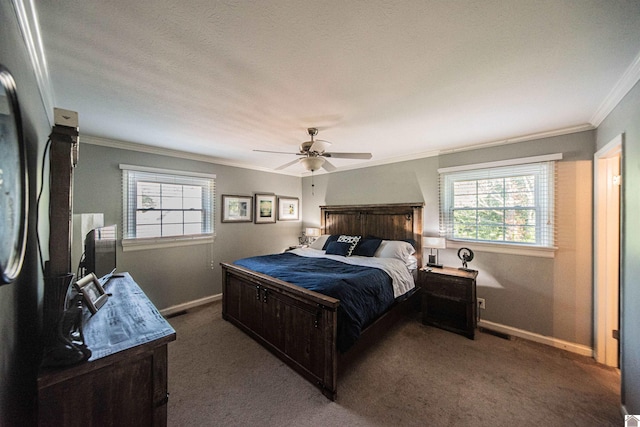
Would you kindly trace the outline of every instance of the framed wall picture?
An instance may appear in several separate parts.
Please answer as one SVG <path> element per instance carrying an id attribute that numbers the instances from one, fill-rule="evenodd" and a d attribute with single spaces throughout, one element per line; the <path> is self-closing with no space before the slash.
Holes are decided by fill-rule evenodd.
<path id="1" fill-rule="evenodd" d="M 299 198 L 287 197 L 281 196 L 283 197 L 278 197 L 278 221 L 288 221 L 299 220 Z"/>
<path id="2" fill-rule="evenodd" d="M 255 224 L 266 223 L 276 223 L 276 196 L 273 194 L 255 194 Z"/>
<path id="3" fill-rule="evenodd" d="M 222 222 L 253 222 L 253 196 L 226 195 L 222 195 Z"/>
<path id="4" fill-rule="evenodd" d="M 91 312 L 91 313 L 95 313 L 107 302 L 108 296 L 94 273 L 91 273 L 74 283 L 74 285 L 77 291 L 83 294 L 83 298 L 85 303 Z"/>

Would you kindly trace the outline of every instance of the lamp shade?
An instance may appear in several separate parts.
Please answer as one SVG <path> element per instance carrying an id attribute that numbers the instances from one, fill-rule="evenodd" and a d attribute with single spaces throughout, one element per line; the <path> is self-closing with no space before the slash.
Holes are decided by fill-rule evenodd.
<path id="1" fill-rule="evenodd" d="M 446 242 L 445 238 L 435 237 L 423 237 L 423 247 L 427 248 L 438 249 L 445 249 L 446 247 Z"/>
<path id="2" fill-rule="evenodd" d="M 319 169 L 323 166 L 325 162 L 325 158 L 323 157 L 307 157 L 301 159 L 300 162 L 308 171 L 314 171 Z"/>
<path id="3" fill-rule="evenodd" d="M 320 229 L 318 228 L 306 228 L 305 231 L 305 235 L 309 237 L 319 237 L 320 235 Z"/>

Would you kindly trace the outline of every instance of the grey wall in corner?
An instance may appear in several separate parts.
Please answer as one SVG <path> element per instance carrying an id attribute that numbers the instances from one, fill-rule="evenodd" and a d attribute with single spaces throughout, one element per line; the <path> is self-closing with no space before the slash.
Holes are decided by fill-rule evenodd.
<path id="1" fill-rule="evenodd" d="M 640 341 L 640 262 L 640 222 L 637 217 L 640 209 L 640 84 L 636 83 L 635 87 L 629 92 L 598 128 L 597 137 L 598 150 L 603 147 L 618 135 L 624 134 L 622 158 L 622 209 L 621 272 L 621 292 L 620 296 L 621 312 L 621 362 L 622 384 L 622 402 L 629 414 L 640 414 Z"/>
<path id="2" fill-rule="evenodd" d="M 424 202 L 424 234 L 433 236 L 439 233 L 439 201 L 438 168 L 563 152 L 564 160 L 558 164 L 558 195 L 557 212 L 559 219 L 558 248 L 553 259 L 509 254 L 498 254 L 478 251 L 472 266 L 480 271 L 478 279 L 478 296 L 486 299 L 487 309 L 481 313 L 484 319 L 506 326 L 576 344 L 588 350 L 592 343 L 591 247 L 591 167 L 595 146 L 595 130 L 512 144 L 459 152 L 398 163 L 304 177 L 302 183 L 304 225 L 319 225 L 319 205 L 418 202 Z M 441 259 L 446 265 L 460 266 L 456 249 L 439 250 Z M 582 212 L 578 222 L 574 220 L 576 212 Z"/>
<path id="3" fill-rule="evenodd" d="M 278 222 L 274 224 L 232 223 L 221 223 L 220 199 L 222 194 L 241 195 L 251 195 L 256 192 L 271 193 L 284 196 L 301 197 L 301 187 L 300 178 L 296 177 L 196 161 L 88 144 L 83 144 L 80 150 L 80 159 L 75 171 L 74 184 L 74 213 L 103 213 L 105 224 L 118 224 L 121 232 L 122 222 L 122 189 L 120 164 L 124 164 L 216 174 L 215 243 L 180 247 L 164 248 L 122 252 L 122 247 L 118 246 L 118 271 L 128 271 L 158 308 L 162 309 L 221 293 L 221 273 L 220 262 L 231 262 L 238 258 L 281 251 L 286 247 L 296 243 L 301 230 L 301 221 Z"/>

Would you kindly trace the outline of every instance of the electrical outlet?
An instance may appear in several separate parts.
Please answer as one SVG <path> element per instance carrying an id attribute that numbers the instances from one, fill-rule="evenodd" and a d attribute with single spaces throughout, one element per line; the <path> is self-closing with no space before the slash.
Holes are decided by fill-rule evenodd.
<path id="1" fill-rule="evenodd" d="M 484 298 L 477 298 L 477 302 L 478 308 L 482 309 L 486 309 L 485 300 Z"/>

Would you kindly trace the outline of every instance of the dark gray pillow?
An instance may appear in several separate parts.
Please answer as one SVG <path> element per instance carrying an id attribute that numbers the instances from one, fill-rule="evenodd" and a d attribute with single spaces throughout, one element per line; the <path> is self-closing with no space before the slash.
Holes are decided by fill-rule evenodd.
<path id="1" fill-rule="evenodd" d="M 328 246 L 331 242 L 336 242 L 340 235 L 330 235 L 325 242 L 323 247 L 322 250 L 326 250 Z"/>
<path id="2" fill-rule="evenodd" d="M 345 242 L 341 242 L 333 241 L 328 244 L 325 253 L 328 254 L 347 256 L 351 247 L 351 243 Z"/>
<path id="3" fill-rule="evenodd" d="M 371 257 L 373 257 L 375 253 L 381 244 L 382 239 L 373 238 L 361 239 L 358 244 L 353 251 L 352 255 Z"/>

